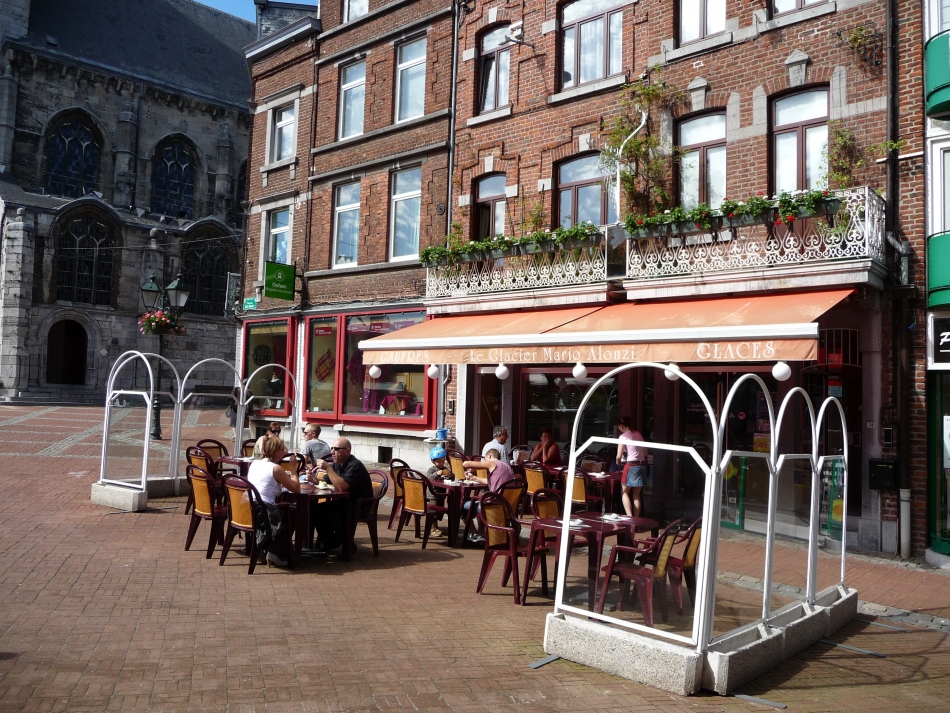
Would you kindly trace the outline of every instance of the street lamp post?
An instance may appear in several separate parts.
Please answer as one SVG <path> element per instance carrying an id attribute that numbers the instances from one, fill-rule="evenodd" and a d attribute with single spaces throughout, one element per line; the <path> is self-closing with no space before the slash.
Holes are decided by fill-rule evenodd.
<path id="1" fill-rule="evenodd" d="M 173 323 L 179 319 L 190 294 L 190 290 L 179 272 L 175 279 L 166 286 L 160 285 L 155 275 L 151 275 L 148 282 L 141 286 L 143 303 L 147 311 L 163 311 L 171 316 Z M 159 395 L 156 391 L 153 401 L 153 414 L 151 428 L 151 438 L 158 439 L 162 438 L 160 419 L 161 406 Z M 159 358 L 157 369 L 156 389 L 160 392 L 161 386 L 163 361 Z M 158 357 L 163 356 L 163 345 L 164 334 L 161 330 L 158 334 L 159 341 L 158 350 Z"/>

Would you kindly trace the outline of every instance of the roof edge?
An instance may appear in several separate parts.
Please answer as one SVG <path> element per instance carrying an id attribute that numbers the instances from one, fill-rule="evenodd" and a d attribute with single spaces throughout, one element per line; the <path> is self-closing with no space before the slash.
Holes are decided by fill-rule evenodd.
<path id="1" fill-rule="evenodd" d="M 244 48 L 246 60 L 249 64 L 273 53 L 299 40 L 302 35 L 322 32 L 322 23 L 319 18 L 305 17 L 249 45 Z"/>

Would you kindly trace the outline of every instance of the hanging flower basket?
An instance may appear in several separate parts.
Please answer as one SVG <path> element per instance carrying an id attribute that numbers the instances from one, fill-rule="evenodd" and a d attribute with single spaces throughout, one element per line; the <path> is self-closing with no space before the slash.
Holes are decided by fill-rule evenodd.
<path id="1" fill-rule="evenodd" d="M 183 323 L 180 318 L 172 316 L 169 312 L 161 310 L 144 313 L 138 322 L 142 335 L 149 335 L 160 336 L 169 334 L 180 335 L 185 333 L 185 328 Z"/>

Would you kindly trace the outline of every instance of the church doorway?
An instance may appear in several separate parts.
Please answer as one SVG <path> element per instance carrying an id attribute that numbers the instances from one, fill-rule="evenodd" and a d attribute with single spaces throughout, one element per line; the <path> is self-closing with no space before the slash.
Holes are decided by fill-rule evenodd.
<path id="1" fill-rule="evenodd" d="M 80 323 L 73 320 L 65 319 L 57 322 L 50 328 L 47 341 L 46 370 L 46 382 L 50 384 L 66 384 L 85 385 L 87 355 L 87 345 L 88 337 L 85 329 Z"/>

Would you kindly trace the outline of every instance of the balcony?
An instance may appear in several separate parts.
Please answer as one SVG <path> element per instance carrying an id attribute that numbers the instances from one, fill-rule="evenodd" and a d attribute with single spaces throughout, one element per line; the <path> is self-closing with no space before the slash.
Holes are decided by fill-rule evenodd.
<path id="1" fill-rule="evenodd" d="M 928 307 L 942 307 L 950 304 L 950 231 L 931 235 L 927 242 L 927 273 Z"/>
<path id="2" fill-rule="evenodd" d="M 884 201 L 867 186 L 834 192 L 843 202 L 832 227 L 824 218 L 797 219 L 791 226 L 768 224 L 756 224 L 693 236 L 648 238 L 628 241 L 627 279 L 640 281 L 654 279 L 754 271 L 769 270 L 780 273 L 781 268 L 856 260 L 870 260 L 884 266 Z"/>
<path id="3" fill-rule="evenodd" d="M 935 118 L 947 118 L 950 113 L 950 60 L 950 31 L 945 31 L 934 36 L 925 43 L 925 112 L 928 117 Z"/>

